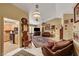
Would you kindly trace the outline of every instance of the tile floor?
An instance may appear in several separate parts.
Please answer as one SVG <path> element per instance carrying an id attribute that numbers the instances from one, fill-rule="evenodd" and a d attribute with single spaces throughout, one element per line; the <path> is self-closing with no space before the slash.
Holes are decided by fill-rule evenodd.
<path id="1" fill-rule="evenodd" d="M 40 46 L 39 48 L 35 48 L 35 47 L 32 42 L 32 47 L 30 48 L 18 48 L 4 55 L 5 56 L 11 56 L 22 50 L 24 50 L 36 56 L 43 56 Z"/>
<path id="2" fill-rule="evenodd" d="M 18 44 L 13 44 L 9 41 L 5 42 L 4 43 L 4 54 L 6 54 L 18 48 Z"/>

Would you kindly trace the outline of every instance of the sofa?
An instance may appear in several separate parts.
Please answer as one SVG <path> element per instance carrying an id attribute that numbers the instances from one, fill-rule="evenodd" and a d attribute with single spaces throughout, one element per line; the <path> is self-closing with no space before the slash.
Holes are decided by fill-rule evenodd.
<path id="1" fill-rule="evenodd" d="M 42 37 L 50 37 L 50 32 L 43 32 L 42 35 Z"/>
<path id="2" fill-rule="evenodd" d="M 68 56 L 72 55 L 73 51 L 73 41 L 67 40 L 63 40 L 58 42 L 53 42 L 53 43 L 47 46 L 42 47 L 42 51 L 43 55 L 48 56 Z"/>

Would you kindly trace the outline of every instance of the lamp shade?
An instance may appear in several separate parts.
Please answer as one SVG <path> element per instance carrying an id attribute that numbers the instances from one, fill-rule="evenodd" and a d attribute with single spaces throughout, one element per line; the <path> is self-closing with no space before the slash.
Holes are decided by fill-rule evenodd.
<path id="1" fill-rule="evenodd" d="M 33 15 L 34 18 L 40 18 L 40 13 L 38 12 L 34 12 Z"/>

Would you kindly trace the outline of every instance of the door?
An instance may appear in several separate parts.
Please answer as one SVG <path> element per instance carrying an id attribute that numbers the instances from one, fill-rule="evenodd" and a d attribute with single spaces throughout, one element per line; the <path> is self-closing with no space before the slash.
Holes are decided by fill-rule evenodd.
<path id="1" fill-rule="evenodd" d="M 63 37 L 63 27 L 61 27 L 60 32 L 60 38 L 62 41 Z"/>

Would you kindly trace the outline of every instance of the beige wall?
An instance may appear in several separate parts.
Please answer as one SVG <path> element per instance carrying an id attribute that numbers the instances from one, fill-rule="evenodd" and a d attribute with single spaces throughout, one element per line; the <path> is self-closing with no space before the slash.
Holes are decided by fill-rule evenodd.
<path id="1" fill-rule="evenodd" d="M 3 55 L 2 51 L 3 53 L 3 44 L 2 46 L 3 42 L 3 20 L 2 19 L 4 18 L 0 17 L 0 55 Z"/>
<path id="2" fill-rule="evenodd" d="M 73 22 L 71 22 L 71 18 L 72 20 L 74 16 L 73 14 L 64 14 L 63 16 L 63 20 L 68 20 L 68 23 L 66 25 L 64 22 L 63 27 L 63 38 L 66 40 L 72 39 L 73 37 Z M 67 25 L 67 27 L 64 26 Z M 66 28 L 68 29 L 65 29 Z"/>
<path id="3" fill-rule="evenodd" d="M 74 47 L 76 54 L 77 55 L 79 56 L 79 41 L 73 39 Z M 74 28 L 73 26 L 73 32 L 78 34 L 79 37 L 79 22 L 73 24 Z M 74 8 L 76 5 L 75 3 L 75 5 Z"/>
<path id="4" fill-rule="evenodd" d="M 61 18 L 57 18 L 50 20 L 45 23 L 50 24 L 50 29 L 51 27 L 53 25 L 55 25 L 55 32 L 54 30 L 55 37 L 53 37 L 53 39 L 59 41 L 60 39 L 60 34 L 61 22 Z M 51 34 L 53 30 L 49 29 L 51 30 L 49 30 L 49 31 Z M 56 28 L 57 28 L 57 29 L 56 30 Z M 46 30 L 45 29 L 45 31 L 46 31 Z"/>
<path id="5" fill-rule="evenodd" d="M 74 44 L 75 51 L 78 56 L 79 54 L 79 41 L 75 40 L 73 40 Z M 74 31 L 73 32 L 78 34 L 79 37 L 79 22 L 75 23 L 74 24 L 75 28 L 73 28 Z"/>
<path id="6" fill-rule="evenodd" d="M 35 26 L 33 25 L 29 25 L 29 33 L 34 33 L 34 30 Z"/>
<path id="7" fill-rule="evenodd" d="M 4 31 L 13 30 L 14 29 L 13 26 L 14 24 L 5 23 L 4 26 Z"/>
<path id="8" fill-rule="evenodd" d="M 29 18 L 28 17 L 28 12 L 24 12 L 24 11 L 11 4 L 0 4 L 0 16 L 9 18 L 17 20 L 19 20 L 23 17 Z"/>
<path id="9" fill-rule="evenodd" d="M 68 18 L 69 22 L 67 25 L 68 25 L 68 29 L 66 31 L 64 27 L 64 39 L 68 40 L 69 39 L 73 38 L 73 42 L 74 46 L 75 55 L 79 55 L 79 42 L 75 40 L 74 41 L 73 34 L 74 33 L 75 33 L 79 34 L 79 22 L 75 23 L 70 23 L 70 19 L 74 17 L 74 15 L 72 14 L 64 14 L 63 18 L 65 19 L 63 20 L 67 20 Z M 75 25 L 75 29 L 74 27 Z M 65 25 L 65 24 L 64 23 L 64 25 Z"/>
<path id="10" fill-rule="evenodd" d="M 3 18 L 1 17 L 4 17 L 12 19 L 19 20 L 20 21 L 22 17 L 24 17 L 28 18 L 28 12 L 24 12 L 24 11 L 11 4 L 0 4 L 0 18 L 1 16 L 0 21 L 0 55 L 2 55 L 2 53 L 3 47 L 2 49 L 3 45 L 2 47 L 3 34 Z M 21 35 L 21 33 L 19 34 Z M 20 37 L 21 37 L 22 36 L 20 36 Z"/>
<path id="11" fill-rule="evenodd" d="M 63 39 L 68 40 L 68 39 L 72 39 L 73 37 L 73 22 L 71 22 L 71 18 L 72 20 L 74 16 L 73 14 L 64 14 L 63 17 L 63 19 L 59 18 L 53 19 L 49 21 L 48 21 L 45 23 L 50 24 L 50 26 L 53 25 L 57 26 L 55 27 L 59 29 L 56 30 L 55 28 L 55 36 L 56 34 L 55 40 L 58 39 L 56 40 L 60 40 L 60 30 L 62 23 L 62 19 L 63 21 L 66 20 L 70 21 L 66 24 L 63 22 Z M 67 30 L 65 30 L 65 25 L 68 25 L 67 26 Z M 52 32 L 52 30 L 49 30 L 49 32 Z"/>

